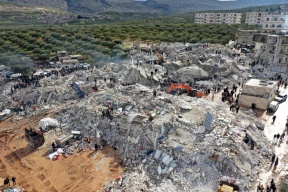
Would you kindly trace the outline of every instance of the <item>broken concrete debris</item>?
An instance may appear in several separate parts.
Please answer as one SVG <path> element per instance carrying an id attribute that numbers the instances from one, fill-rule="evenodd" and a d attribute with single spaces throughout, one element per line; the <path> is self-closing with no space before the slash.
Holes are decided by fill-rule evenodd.
<path id="1" fill-rule="evenodd" d="M 111 181 L 109 185 L 104 187 L 106 191 L 196 191 L 200 189 L 205 192 L 216 191 L 221 181 L 229 182 L 241 187 L 241 191 L 249 191 L 251 185 L 256 182 L 258 172 L 260 164 L 269 164 L 269 159 L 272 153 L 269 143 L 265 141 L 261 122 L 254 122 L 253 111 L 246 111 L 240 114 L 229 111 L 228 107 L 220 101 L 193 97 L 183 94 L 173 95 L 167 94 L 166 90 L 171 83 L 186 83 L 196 89 L 202 90 L 213 89 L 214 85 L 229 86 L 242 82 L 249 74 L 248 62 L 252 59 L 243 55 L 235 56 L 236 50 L 217 45 L 204 45 L 160 44 L 160 47 L 165 47 L 164 55 L 167 61 L 162 65 L 152 65 L 146 62 L 145 58 L 153 57 L 153 53 L 146 53 L 140 50 L 132 50 L 131 55 L 134 59 L 131 64 L 108 64 L 100 68 L 94 68 L 87 70 L 78 70 L 64 76 L 39 78 L 39 87 L 34 84 L 21 88 L 16 87 L 11 95 L 11 87 L 19 84 L 21 80 L 7 82 L 2 85 L 1 100 L 1 107 L 26 116 L 39 114 L 49 110 L 58 109 L 55 117 L 42 119 L 38 124 L 45 132 L 54 127 L 55 141 L 59 149 L 49 155 L 50 160 L 62 153 L 65 158 L 76 152 L 87 150 L 94 150 L 95 143 L 101 149 L 104 145 L 108 145 L 122 155 L 123 165 L 127 170 L 119 179 Z M 214 119 L 209 130 L 203 125 L 205 115 L 208 111 L 212 114 Z M 83 98 L 78 97 L 71 86 L 72 82 L 83 91 Z M 253 140 L 255 147 L 251 151 L 250 144 Z M 244 61 L 239 68 L 239 58 Z M 153 97 L 154 89 L 158 91 Z"/>

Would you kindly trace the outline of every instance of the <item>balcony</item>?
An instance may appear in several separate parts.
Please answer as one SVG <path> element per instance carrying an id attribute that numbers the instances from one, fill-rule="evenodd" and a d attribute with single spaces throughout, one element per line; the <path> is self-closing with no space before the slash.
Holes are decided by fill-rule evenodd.
<path id="1" fill-rule="evenodd" d="M 280 51 L 279 54 L 282 55 L 288 55 L 288 51 Z"/>
<path id="2" fill-rule="evenodd" d="M 268 42 L 267 40 L 268 45 L 272 45 L 272 46 L 277 44 L 277 38 L 275 37 L 269 37 Z"/>
<path id="3" fill-rule="evenodd" d="M 282 40 L 281 45 L 288 45 L 288 41 L 283 41 Z"/>
<path id="4" fill-rule="evenodd" d="M 288 60 L 284 61 L 283 61 L 278 64 L 282 65 L 288 65 Z"/>

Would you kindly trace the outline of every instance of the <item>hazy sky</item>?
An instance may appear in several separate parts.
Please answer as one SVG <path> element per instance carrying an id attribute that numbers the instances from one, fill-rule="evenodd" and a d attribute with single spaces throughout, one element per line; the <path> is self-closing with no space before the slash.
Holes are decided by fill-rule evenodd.
<path id="1" fill-rule="evenodd" d="M 231 1 L 244 2 L 248 2 L 250 1 L 251 3 L 264 4 L 269 4 L 267 3 L 272 4 L 284 3 L 288 4 L 288 0 L 218 0 L 221 1 Z"/>

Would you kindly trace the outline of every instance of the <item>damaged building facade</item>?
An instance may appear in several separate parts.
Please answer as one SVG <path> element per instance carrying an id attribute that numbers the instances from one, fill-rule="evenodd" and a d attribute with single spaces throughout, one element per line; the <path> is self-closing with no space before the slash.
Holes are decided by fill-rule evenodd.
<path id="1" fill-rule="evenodd" d="M 255 34 L 253 39 L 255 42 L 255 58 L 261 62 L 269 66 L 274 72 L 279 73 L 283 73 L 287 74 L 288 72 L 288 34 L 257 34 L 256 36 Z"/>

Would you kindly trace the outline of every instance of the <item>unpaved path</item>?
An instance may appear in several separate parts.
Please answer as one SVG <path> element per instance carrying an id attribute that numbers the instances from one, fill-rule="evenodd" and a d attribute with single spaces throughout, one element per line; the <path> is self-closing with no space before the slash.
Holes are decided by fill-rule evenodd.
<path id="1" fill-rule="evenodd" d="M 31 149 L 24 137 L 24 128 L 34 127 L 36 128 L 40 119 L 46 116 L 53 115 L 53 113 L 47 113 L 23 119 L 18 121 L 14 120 L 14 124 L 10 118 L 0 123 L 0 189 L 3 188 L 3 178 L 10 176 L 15 176 L 17 179 L 17 184 L 29 191 L 46 191 L 50 192 L 61 191 L 103 191 L 102 186 L 111 179 L 116 179 L 122 175 L 122 169 L 119 165 L 120 157 L 116 155 L 115 151 L 108 146 L 101 151 L 97 152 L 91 151 L 82 152 L 71 155 L 67 158 L 61 159 L 54 161 L 47 159 L 47 155 L 51 152 L 51 144 L 47 137 L 45 144 L 36 150 Z"/>

